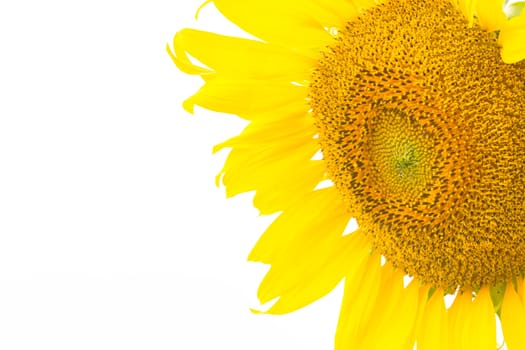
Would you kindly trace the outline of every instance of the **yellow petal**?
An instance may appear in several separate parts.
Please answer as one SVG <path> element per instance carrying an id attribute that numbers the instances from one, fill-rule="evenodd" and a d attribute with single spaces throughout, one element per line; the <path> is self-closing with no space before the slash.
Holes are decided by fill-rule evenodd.
<path id="1" fill-rule="evenodd" d="M 189 59 L 188 57 L 183 55 L 178 58 L 175 53 L 172 52 L 171 48 L 167 44 L 166 48 L 169 55 L 177 67 L 183 72 L 188 74 L 192 74 L 205 75 L 212 74 L 212 71 L 208 69 L 194 65 Z"/>
<path id="2" fill-rule="evenodd" d="M 476 4 L 477 0 L 452 0 L 452 3 L 455 4 L 458 9 L 464 14 L 467 19 L 469 23 L 469 27 L 473 25 L 474 17 L 474 13 L 476 8 Z"/>
<path id="3" fill-rule="evenodd" d="M 318 130 L 314 125 L 314 119 L 310 114 L 303 110 L 299 110 L 294 113 L 288 113 L 283 115 L 273 112 L 281 117 L 273 120 L 257 120 L 251 123 L 243 130 L 241 134 L 219 144 L 214 147 L 214 153 L 224 148 L 249 148 L 254 147 L 261 149 L 269 146 L 278 148 L 285 144 L 288 147 L 295 147 L 299 144 L 311 141 Z"/>
<path id="4" fill-rule="evenodd" d="M 371 0 L 359 1 L 337 0 L 325 1 L 327 0 L 312 0 L 310 1 L 301 1 L 301 3 L 304 7 L 303 11 L 307 12 L 325 27 L 334 27 L 339 29 L 343 28 L 345 24 L 354 19 L 365 9 L 369 8 L 375 5 L 375 1 Z"/>
<path id="5" fill-rule="evenodd" d="M 466 292 L 457 296 L 450 310 L 450 322 L 449 326 L 450 336 L 449 340 L 451 340 L 450 349 L 455 350 L 494 350 L 496 347 L 496 326 L 494 309 L 490 295 L 490 289 L 485 286 L 480 289 L 474 301 L 472 301 L 470 293 Z"/>
<path id="6" fill-rule="evenodd" d="M 525 282 L 523 278 L 519 278 L 518 276 L 517 281 L 517 292 L 520 299 L 522 303 L 525 303 Z"/>
<path id="7" fill-rule="evenodd" d="M 363 248 L 358 234 L 354 233 L 343 237 L 342 233 L 350 218 L 341 202 L 339 195 L 333 187 L 312 192 L 299 200 L 276 219 L 259 240 L 249 256 L 249 260 L 270 263 L 272 267 L 262 282 L 258 291 L 258 297 L 263 304 L 279 296 L 278 300 L 266 313 L 279 314 L 293 311 L 318 299 L 333 289 L 342 278 L 350 265 L 355 264 L 355 257 L 362 253 Z"/>
<path id="8" fill-rule="evenodd" d="M 245 192 L 256 190 L 256 194 L 254 198 L 254 206 L 260 210 L 261 214 L 270 214 L 287 208 L 299 198 L 312 191 L 323 178 L 326 169 L 323 161 L 310 159 L 320 149 L 315 139 L 297 137 L 298 141 L 294 142 L 285 142 L 265 143 L 263 148 L 247 143 L 241 146 L 235 146 L 229 154 L 221 171 L 216 179 L 222 182 L 226 188 L 226 195 L 230 197 Z"/>
<path id="9" fill-rule="evenodd" d="M 509 350 L 516 350 L 525 349 L 525 308 L 512 283 L 513 282 L 509 282 L 506 289 L 501 310 L 501 320 L 505 343 L 507 344 Z"/>
<path id="10" fill-rule="evenodd" d="M 190 55 L 218 73 L 232 77 L 251 78 L 273 78 L 286 76 L 293 80 L 303 80 L 308 78 L 315 63 L 314 59 L 299 55 L 285 48 L 252 40 L 231 37 L 203 31 L 190 29 L 184 29 L 176 34 L 174 41 L 175 52 L 179 52 L 179 56 L 186 57 Z"/>
<path id="11" fill-rule="evenodd" d="M 288 81 L 284 80 L 234 80 L 215 78 L 206 82 L 198 92 L 184 102 L 183 106 L 188 112 L 193 113 L 194 106 L 198 105 L 207 109 L 219 112 L 234 114 L 254 114 L 280 107 L 293 102 L 304 101 L 306 110 L 306 97 L 308 92 L 306 87 L 292 84 Z"/>
<path id="12" fill-rule="evenodd" d="M 350 217 L 341 201 L 339 194 L 335 188 L 327 188 L 311 192 L 302 198 L 296 198 L 294 205 L 280 215 L 268 228 L 256 244 L 249 256 L 249 260 L 273 264 L 282 261 L 288 261 L 292 253 L 297 254 L 305 253 L 309 248 L 314 255 L 316 246 L 320 241 L 336 239 L 340 237 Z"/>
<path id="13" fill-rule="evenodd" d="M 303 254 L 291 257 L 287 263 L 277 264 L 272 268 L 262 283 L 258 295 L 265 300 L 270 300 L 278 296 L 278 301 L 266 312 L 272 314 L 281 314 L 291 312 L 305 306 L 329 293 L 341 280 L 353 264 L 359 263 L 355 258 L 363 248 L 359 244 L 355 233 L 333 240 L 324 240 L 317 245 L 315 251 L 308 250 Z"/>
<path id="14" fill-rule="evenodd" d="M 226 192 L 228 197 L 244 192 L 255 190 L 254 205 L 260 210 L 261 214 L 270 214 L 285 209 L 298 197 L 304 196 L 307 192 L 311 192 L 323 178 L 326 169 L 324 163 L 318 160 L 312 161 L 312 157 L 319 149 L 318 141 L 313 137 L 317 131 L 313 123 L 313 117 L 304 111 L 299 110 L 290 114 L 287 110 L 283 116 L 277 110 L 273 114 L 281 117 L 268 120 L 258 118 L 246 127 L 241 134 L 215 146 L 214 153 L 225 147 L 232 147 L 232 151 L 229 155 L 217 179 L 226 186 Z"/>
<path id="15" fill-rule="evenodd" d="M 504 24 L 499 34 L 498 41 L 501 47 L 501 54 L 502 58 L 505 63 L 515 63 L 525 58 L 525 12 L 522 12 L 519 16 L 511 18 Z"/>
<path id="16" fill-rule="evenodd" d="M 415 285 L 419 285 L 418 290 L 418 307 L 413 329 L 411 334 L 409 338 L 407 339 L 405 347 L 412 350 L 413 345 L 417 338 L 422 322 L 425 309 L 427 304 L 430 286 L 425 284 L 420 286 L 420 281 L 414 279 L 411 283 Z"/>
<path id="17" fill-rule="evenodd" d="M 325 173 L 325 164 L 321 161 L 308 161 L 300 167 L 294 166 L 294 163 L 285 167 L 274 166 L 281 171 L 287 172 L 288 178 L 284 181 L 279 181 L 278 177 L 274 176 L 270 178 L 271 175 L 276 173 L 270 169 L 261 174 L 267 178 L 266 184 L 257 188 L 253 201 L 254 207 L 258 209 L 261 215 L 265 215 L 272 214 L 278 211 L 283 210 L 291 206 L 294 198 L 300 198 L 307 192 L 313 190 L 322 179 Z M 303 175 L 308 172 L 308 176 Z"/>
<path id="18" fill-rule="evenodd" d="M 472 349 L 483 350 L 492 350 L 497 346 L 496 335 L 496 324 L 494 308 L 490 294 L 490 288 L 486 286 L 480 289 L 475 298 L 472 304 L 472 312 L 473 322 L 470 331 L 473 338 L 471 342 Z"/>
<path id="19" fill-rule="evenodd" d="M 466 323 L 470 320 L 468 317 L 469 308 L 472 302 L 471 292 L 466 292 L 457 295 L 452 305 L 448 311 L 449 319 L 449 348 L 452 350 L 467 350 L 472 348 L 465 349 L 463 344 L 466 343 L 468 344 L 467 339 L 470 335 L 468 331 L 470 326 Z"/>
<path id="20" fill-rule="evenodd" d="M 382 268 L 380 264 L 380 255 L 375 252 L 372 256 L 365 258 L 363 263 L 356 269 L 348 273 L 345 283 L 345 288 L 335 340 L 335 350 L 359 349 L 359 340 L 358 335 L 363 333 L 370 322 L 379 291 Z"/>
<path id="21" fill-rule="evenodd" d="M 296 48 L 316 48 L 325 46 L 332 38 L 324 28 L 326 25 L 319 21 L 312 9 L 315 3 L 311 0 L 246 0 L 242 1 L 234 0 L 213 0 L 214 4 L 224 16 L 244 30 L 268 42 Z"/>
<path id="22" fill-rule="evenodd" d="M 369 324 L 365 329 L 365 333 L 360 336 L 360 349 L 380 350 L 384 349 L 399 350 L 412 350 L 414 345 L 410 341 L 415 324 L 420 300 L 418 283 L 413 281 L 407 288 L 403 288 L 403 278 L 404 274 L 399 270 L 389 272 L 390 268 L 388 263 L 383 267 L 382 276 L 382 280 L 377 299 Z"/>
<path id="23" fill-rule="evenodd" d="M 311 114 L 308 114 L 307 111 L 309 107 L 304 99 L 300 99 L 296 101 L 291 101 L 282 106 L 260 111 L 256 113 L 250 114 L 244 114 L 238 115 L 239 117 L 249 121 L 258 122 L 273 122 L 285 119 L 291 119 L 299 117 L 307 117 L 312 120 Z"/>
<path id="24" fill-rule="evenodd" d="M 449 350 L 448 333 L 448 318 L 443 296 L 443 291 L 439 290 L 436 290 L 426 304 L 422 318 L 417 338 L 417 350 Z"/>
<path id="25" fill-rule="evenodd" d="M 318 141 L 314 137 L 316 130 L 311 115 L 305 111 L 304 107 L 297 104 L 256 116 L 241 134 L 215 146 L 214 153 L 226 147 L 232 148 L 221 171 L 217 177 L 217 185 L 221 182 L 225 185 L 227 197 L 254 190 L 257 191 L 254 198 L 254 206 L 259 209 L 261 214 L 269 214 L 286 209 L 290 205 L 298 198 L 313 190 L 324 177 L 326 169 L 324 163 L 319 160 L 311 160 L 312 156 L 319 151 Z"/>
<path id="26" fill-rule="evenodd" d="M 477 0 L 476 8 L 476 12 L 480 26 L 486 30 L 492 32 L 500 29 L 507 20 L 507 19 L 503 10 L 503 7 L 505 0 Z"/>

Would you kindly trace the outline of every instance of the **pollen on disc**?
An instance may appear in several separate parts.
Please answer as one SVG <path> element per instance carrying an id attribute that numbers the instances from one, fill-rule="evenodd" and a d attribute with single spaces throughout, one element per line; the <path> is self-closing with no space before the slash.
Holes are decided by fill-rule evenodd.
<path id="1" fill-rule="evenodd" d="M 374 247 L 397 267 L 425 282 L 441 288 L 474 287 L 496 284 L 524 273 L 525 264 L 525 61 L 510 65 L 502 63 L 495 35 L 482 30 L 476 23 L 472 26 L 448 0 L 396 0 L 383 3 L 362 14 L 339 31 L 333 43 L 323 52 L 311 79 L 310 102 L 320 135 L 319 139 L 330 176 L 351 212 L 368 235 Z"/>

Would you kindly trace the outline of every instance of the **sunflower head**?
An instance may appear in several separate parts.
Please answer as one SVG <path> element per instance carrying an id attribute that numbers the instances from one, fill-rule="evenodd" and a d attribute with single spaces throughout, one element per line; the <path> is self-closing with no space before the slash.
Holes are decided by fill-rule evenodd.
<path id="1" fill-rule="evenodd" d="M 181 70 L 204 77 L 204 86 L 183 104 L 192 113 L 195 105 L 240 116 L 250 122 L 244 131 L 214 149 L 232 148 L 217 181 L 224 184 L 228 196 L 255 190 L 254 205 L 264 214 L 280 213 L 255 246 L 248 259 L 272 265 L 257 293 L 262 303 L 276 301 L 266 312 L 278 315 L 295 310 L 321 298 L 345 278 L 345 293 L 335 340 L 335 349 L 413 349 L 415 341 L 419 349 L 493 349 L 496 342 L 495 314 L 499 317 L 510 349 L 525 349 L 525 302 L 525 60 L 525 14 L 519 14 L 524 2 L 516 2 L 512 16 L 505 17 L 502 0 L 248 0 L 210 0 L 228 19 L 261 40 L 253 41 L 187 29 L 177 33 L 170 56 Z M 451 307 L 445 307 L 444 297 L 458 292 Z M 359 226 L 349 234 L 345 228 L 352 218 Z M 327 179 L 332 186 L 319 186 Z M 195 65 L 193 57 L 206 66 Z"/>
<path id="2" fill-rule="evenodd" d="M 525 113 L 525 62 L 508 65 L 502 62 L 495 35 L 475 24 L 471 26 L 461 12 L 450 3 L 441 1 L 386 1 L 345 26 L 331 46 L 324 51 L 313 76 L 310 94 L 313 113 L 320 131 L 320 141 L 330 175 L 360 225 L 365 226 L 374 246 L 389 260 L 407 273 L 435 286 L 453 290 L 458 286 L 476 288 L 486 284 L 493 285 L 513 277 L 525 269 L 525 167 L 525 138 L 523 117 Z"/>

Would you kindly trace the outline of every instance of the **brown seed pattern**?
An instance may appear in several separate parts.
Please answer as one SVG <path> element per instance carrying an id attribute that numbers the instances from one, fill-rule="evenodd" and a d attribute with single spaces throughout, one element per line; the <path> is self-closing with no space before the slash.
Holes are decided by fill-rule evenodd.
<path id="1" fill-rule="evenodd" d="M 463 15 L 448 0 L 390 0 L 369 10 L 340 30 L 333 44 L 324 51 L 312 78 L 310 90 L 310 102 L 319 132 L 321 146 L 330 176 L 361 227 L 366 228 L 374 247 L 397 267 L 427 283 L 444 288 L 466 287 L 475 288 L 485 284 L 496 285 L 525 271 L 525 61 L 508 66 L 501 61 L 495 35 L 482 30 L 475 22 L 471 28 Z"/>

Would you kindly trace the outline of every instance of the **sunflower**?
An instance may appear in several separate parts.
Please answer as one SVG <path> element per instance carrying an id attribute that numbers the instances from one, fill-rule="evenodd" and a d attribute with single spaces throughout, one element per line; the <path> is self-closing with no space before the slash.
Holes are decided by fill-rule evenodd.
<path id="1" fill-rule="evenodd" d="M 257 291 L 261 303 L 274 302 L 265 313 L 280 314 L 291 312 L 322 298 L 344 279 L 344 294 L 335 339 L 335 349 L 414 349 L 488 349 L 495 349 L 498 317 L 508 349 L 525 349 L 525 39 L 525 14 L 519 15 L 523 2 L 515 2 L 505 15 L 504 0 L 209 0 L 227 19 L 260 40 L 241 39 L 185 28 L 176 34 L 170 56 L 181 71 L 202 76 L 205 84 L 182 104 L 192 114 L 195 105 L 214 111 L 237 115 L 250 123 L 240 134 L 216 146 L 214 150 L 231 149 L 216 182 L 224 184 L 228 196 L 255 190 L 254 205 L 263 214 L 279 214 L 251 251 L 249 260 L 272 265 Z M 358 228 L 349 229 L 354 219 Z"/>

